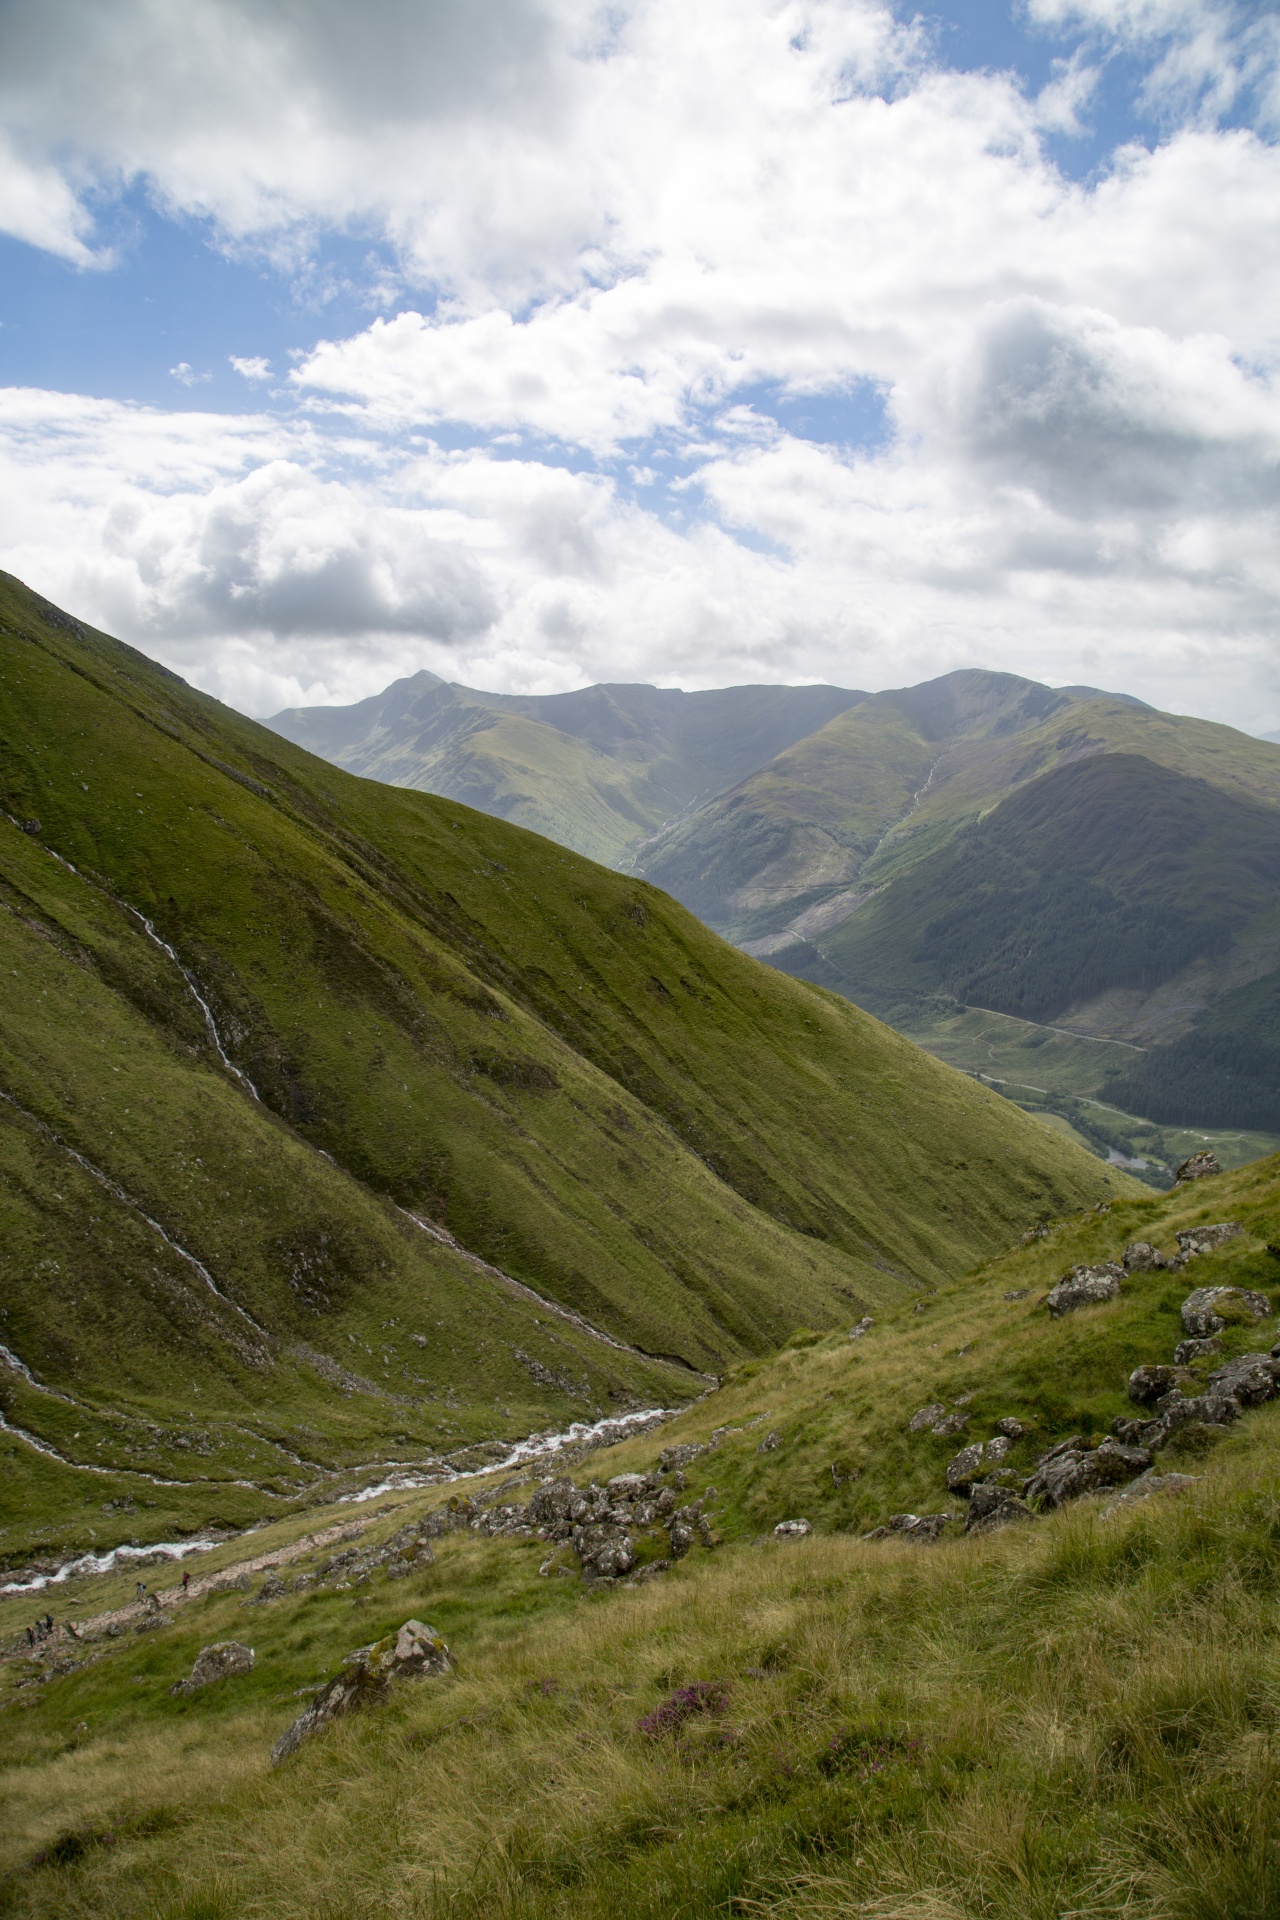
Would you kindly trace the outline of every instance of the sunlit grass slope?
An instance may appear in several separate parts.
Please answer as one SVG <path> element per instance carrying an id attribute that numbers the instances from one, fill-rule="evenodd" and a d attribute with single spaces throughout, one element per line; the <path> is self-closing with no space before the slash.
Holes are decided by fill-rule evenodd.
<path id="1" fill-rule="evenodd" d="M 1216 1442 L 1161 1459 L 1197 1479 L 1189 1490 L 1117 1510 L 1106 1496 L 994 1536 L 948 1536 L 938 1548 L 859 1540 L 857 1530 L 900 1509 L 942 1510 L 948 1441 L 905 1430 L 917 1405 L 967 1396 L 973 1436 L 1013 1413 L 1034 1429 L 1018 1460 L 1073 1432 L 1097 1432 L 1125 1407 L 1124 1377 L 1136 1361 L 1168 1359 L 1188 1287 L 1238 1281 L 1276 1297 L 1280 1281 L 1280 1161 L 1272 1159 L 1193 1187 L 1057 1222 L 1049 1239 L 1005 1254 L 914 1308 L 892 1307 L 862 1340 L 801 1334 L 775 1359 L 742 1363 L 726 1386 L 661 1432 L 590 1460 L 578 1479 L 654 1465 L 659 1446 L 720 1436 L 689 1468 L 688 1498 L 705 1495 L 722 1540 L 646 1588 L 598 1591 L 538 1573 L 543 1543 L 448 1534 L 432 1567 L 411 1579 L 245 1605 L 235 1592 L 191 1602 L 170 1625 L 43 1686 L 14 1687 L 21 1659 L 5 1674 L 4 1911 L 33 1917 L 155 1915 L 157 1920 L 337 1920 L 353 1915 L 669 1920 L 751 1913 L 914 1920 L 1045 1920 L 1115 1914 L 1138 1920 L 1263 1920 L 1280 1902 L 1280 1814 L 1273 1735 L 1280 1706 L 1280 1406 L 1250 1412 Z M 431 1621 L 451 1642 L 457 1670 L 445 1680 L 405 1683 L 387 1708 L 333 1726 L 280 1770 L 266 1763 L 271 1742 L 346 1652 L 412 1615 Z M 1055 1322 L 1040 1304 L 1044 1288 L 1072 1261 L 1113 1256 L 1136 1234 L 1168 1247 L 1181 1226 L 1237 1218 L 1245 1234 L 1183 1274 L 1133 1274 L 1118 1300 Z M 235 1636 L 256 1646 L 254 1674 L 182 1701 L 167 1693 L 203 1643 Z M 82 1613 L 127 1597 L 120 1577 L 71 1589 Z M 371 1522 L 373 1540 L 442 1495 L 408 1495 Z M 654 1722 L 655 1708 L 697 1682 L 708 1710 Z M 778 1542 L 772 1525 L 803 1513 L 816 1527 L 809 1540 Z M 1268 1342 L 1271 1324 L 1227 1331 L 1227 1354 Z M 315 1523 L 302 1518 L 253 1539 L 259 1549 Z M 0 1602 L 0 1632 L 12 1633 L 22 1602 Z M 209 1562 L 227 1565 L 246 1549 L 228 1543 Z"/>
<path id="2" fill-rule="evenodd" d="M 737 1358 L 952 1275 L 1035 1218 L 1106 1191 L 1106 1176 L 1082 1154 L 831 995 L 782 978 L 728 948 L 662 894 L 455 804 L 349 777 L 229 712 L 118 643 L 84 630 L 10 580 L 0 585 L 0 884 L 0 1117 L 7 1176 L 3 1343 L 51 1394 L 0 1368 L 6 1416 L 80 1462 L 140 1466 L 139 1443 L 100 1430 L 117 1397 L 165 1431 L 146 1443 L 152 1472 L 179 1480 L 178 1455 L 221 1463 L 216 1478 L 293 1484 L 316 1464 L 527 1431 L 530 1425 L 686 1397 Z M 640 1353 L 593 1344 L 434 1243 L 405 1213 L 443 1226 L 466 1247 Z M 197 1495 L 139 1487 L 139 1496 L 188 1511 Z M 193 992 L 207 999 L 232 1066 L 222 1063 Z M 252 1434 L 216 1437 L 209 1421 L 240 1423 L 253 1406 Z M 72 1473 L 66 1501 L 98 1500 Z"/>

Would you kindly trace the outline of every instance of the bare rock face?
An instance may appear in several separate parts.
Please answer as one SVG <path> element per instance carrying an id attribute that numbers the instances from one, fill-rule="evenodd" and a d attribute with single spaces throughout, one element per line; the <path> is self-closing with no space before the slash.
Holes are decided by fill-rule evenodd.
<path id="1" fill-rule="evenodd" d="M 1193 1154 L 1178 1167 L 1176 1174 L 1176 1182 L 1181 1183 L 1221 1174 L 1223 1169 L 1216 1155 L 1211 1150 L 1200 1150 Z"/>
<path id="2" fill-rule="evenodd" d="M 957 1516 L 948 1511 L 929 1515 L 902 1514 L 891 1516 L 887 1522 L 860 1537 L 868 1542 L 897 1536 L 922 1544 L 936 1543 L 946 1525 Z"/>
<path id="3" fill-rule="evenodd" d="M 1177 1378 L 1177 1367 L 1163 1365 L 1145 1364 L 1135 1368 L 1129 1377 L 1127 1389 L 1129 1399 L 1139 1405 L 1153 1405 L 1166 1393 L 1174 1388 Z"/>
<path id="4" fill-rule="evenodd" d="M 393 1679 L 422 1674 L 444 1674 L 450 1667 L 448 1649 L 442 1637 L 422 1622 L 409 1620 L 394 1633 L 352 1655 L 337 1678 L 328 1685 L 277 1741 L 270 1756 L 274 1765 L 293 1754 L 302 1743 L 335 1718 L 359 1707 L 378 1704 L 385 1699 Z"/>
<path id="5" fill-rule="evenodd" d="M 1216 1250 L 1235 1238 L 1243 1235 L 1243 1227 L 1237 1222 L 1221 1222 L 1179 1231 L 1176 1236 L 1183 1258 L 1193 1257 Z"/>
<path id="6" fill-rule="evenodd" d="M 1229 1319 L 1239 1322 L 1246 1319 L 1257 1321 L 1269 1315 L 1271 1308 L 1267 1297 L 1255 1291 L 1236 1287 L 1221 1286 L 1195 1289 L 1185 1300 L 1180 1311 L 1184 1332 L 1191 1338 L 1203 1338 L 1222 1333 Z"/>
<path id="7" fill-rule="evenodd" d="M 983 1442 L 977 1442 L 964 1448 L 953 1457 L 946 1468 L 946 1482 L 949 1491 L 967 1495 L 982 1471 L 984 1451 Z"/>
<path id="8" fill-rule="evenodd" d="M 232 1641 L 212 1644 L 202 1649 L 196 1658 L 190 1675 L 170 1688 L 170 1693 L 174 1695 L 190 1694 L 218 1681 L 250 1672 L 253 1668 L 255 1657 L 253 1649 L 241 1643 Z"/>
<path id="9" fill-rule="evenodd" d="M 913 1414 L 908 1423 L 908 1430 L 912 1433 L 919 1433 L 932 1426 L 946 1414 L 946 1407 L 941 1403 L 931 1403 Z"/>
<path id="10" fill-rule="evenodd" d="M 1122 1257 L 1122 1264 L 1127 1273 L 1162 1269 L 1166 1263 L 1165 1256 L 1150 1242 L 1136 1241 L 1125 1248 Z"/>
<path id="11" fill-rule="evenodd" d="M 1125 1270 L 1115 1262 L 1109 1262 L 1090 1266 L 1077 1266 L 1061 1279 L 1049 1293 L 1047 1303 L 1050 1314 L 1056 1318 L 1088 1305 L 1102 1303 L 1118 1296 Z"/>
<path id="12" fill-rule="evenodd" d="M 1009 1488 L 996 1483 L 980 1483 L 971 1489 L 965 1527 L 965 1533 L 991 1532 L 1007 1525 L 1034 1518 L 1033 1510 Z"/>

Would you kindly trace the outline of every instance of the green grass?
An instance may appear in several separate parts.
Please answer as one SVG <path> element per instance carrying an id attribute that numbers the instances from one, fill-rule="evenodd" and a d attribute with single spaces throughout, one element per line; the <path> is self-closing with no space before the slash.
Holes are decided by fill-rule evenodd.
<path id="1" fill-rule="evenodd" d="M 727 947 L 661 893 L 457 804 L 356 779 L 296 749 L 4 580 L 0 589 L 0 904 L 0 1201 L 7 1257 L 0 1339 L 38 1379 L 0 1368 L 0 1412 L 65 1456 L 63 1465 L 9 1434 L 0 1554 L 9 1564 L 109 1535 L 113 1500 L 147 1511 L 149 1536 L 302 1499 L 330 1473 L 502 1439 L 639 1404 L 680 1404 L 736 1359 L 778 1345 L 799 1323 L 827 1327 L 959 1272 L 1034 1219 L 1117 1189 L 1092 1161 L 832 995 L 787 980 Z M 633 1351 L 591 1337 L 427 1236 L 405 1209 Z M 148 937 L 137 915 L 150 917 L 214 1010 L 225 1048 L 262 1100 L 221 1064 L 181 970 Z"/>
<path id="2" fill-rule="evenodd" d="M 1188 1287 L 1232 1280 L 1279 1292 L 1280 1164 L 1273 1159 L 1180 1191 L 1078 1215 L 930 1297 L 923 1313 L 893 1308 L 862 1341 L 801 1334 L 776 1358 L 745 1361 L 724 1388 L 656 1435 L 594 1458 L 578 1478 L 651 1465 L 659 1445 L 731 1429 L 689 1469 L 689 1496 L 709 1490 L 722 1543 L 641 1590 L 591 1593 L 575 1580 L 538 1578 L 541 1545 L 450 1534 L 421 1578 L 244 1607 L 234 1593 L 192 1603 L 159 1633 L 112 1643 L 94 1665 L 30 1687 L 22 1659 L 4 1667 L 4 1911 L 26 1916 L 415 1916 L 708 1916 L 740 1913 L 948 1920 L 1123 1914 L 1131 1920 L 1262 1920 L 1280 1900 L 1276 1763 L 1280 1406 L 1250 1412 L 1209 1450 L 1161 1460 L 1201 1476 L 1191 1492 L 1113 1512 L 1098 1499 L 1003 1534 L 918 1546 L 862 1543 L 856 1532 L 900 1507 L 938 1511 L 948 1442 L 904 1432 L 916 1404 L 967 1395 L 975 1435 L 1010 1411 L 1034 1424 L 1037 1444 L 1110 1424 L 1134 1360 L 1167 1358 Z M 335 1725 L 281 1770 L 267 1768 L 269 1744 L 344 1653 L 413 1613 L 443 1630 L 457 1661 L 449 1679 L 404 1684 L 387 1709 Z M 1112 1255 L 1137 1233 L 1167 1245 L 1183 1224 L 1238 1217 L 1246 1235 L 1181 1275 L 1132 1275 L 1118 1301 L 1052 1322 L 1037 1297 L 1069 1262 Z M 254 1675 L 181 1701 L 166 1692 L 203 1643 L 245 1637 L 258 1649 Z M 693 1681 L 714 1683 L 721 1705 L 654 1737 L 639 1724 Z M 808 1541 L 777 1543 L 771 1525 L 801 1511 L 818 1529 Z M 80 1587 L 83 1612 L 125 1595 L 118 1576 Z M 370 1523 L 375 1538 L 439 1495 L 415 1495 Z M 253 1537 L 259 1547 L 330 1517 L 333 1509 Z M 0 1602 L 0 1631 L 11 1631 L 25 1603 Z M 1271 1337 L 1232 1328 L 1228 1352 Z"/>

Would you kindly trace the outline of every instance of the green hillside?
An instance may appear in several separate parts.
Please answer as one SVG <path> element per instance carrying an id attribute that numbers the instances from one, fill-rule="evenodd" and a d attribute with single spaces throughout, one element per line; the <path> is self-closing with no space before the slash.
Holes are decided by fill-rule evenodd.
<path id="1" fill-rule="evenodd" d="M 1135 1365 L 1170 1362 L 1191 1289 L 1240 1286 L 1263 1296 L 1266 1318 L 1228 1317 L 1218 1348 L 1180 1370 L 1181 1395 L 1201 1394 L 1214 1368 L 1271 1344 L 1280 1278 L 1280 1158 L 1225 1176 L 1066 1218 L 915 1303 L 888 1306 L 864 1335 L 798 1333 L 781 1353 L 739 1363 L 718 1390 L 660 1430 L 574 1464 L 577 1488 L 643 1473 L 704 1514 L 708 1537 L 655 1576 L 668 1534 L 635 1526 L 641 1578 L 587 1583 L 570 1544 L 541 1538 L 524 1513 L 548 1466 L 341 1511 L 352 1544 L 314 1537 L 336 1517 L 316 1508 L 187 1560 L 196 1584 L 184 1599 L 175 1566 L 146 1568 L 162 1606 L 154 1616 L 133 1604 L 133 1570 L 78 1575 L 60 1588 L 0 1596 L 1 1904 L 23 1920 L 108 1920 L 144 1912 L 163 1920 L 332 1920 L 371 1912 L 401 1920 L 590 1920 L 776 1914 L 791 1920 L 1265 1919 L 1280 1901 L 1280 1819 L 1275 1756 L 1280 1403 L 1245 1405 L 1228 1424 L 1181 1423 L 1145 1477 L 1133 1461 L 1115 1484 L 992 1532 L 965 1531 L 967 1500 L 945 1481 L 954 1453 L 1014 1419 L 1023 1427 L 998 1471 L 1016 1489 L 1048 1449 L 1073 1439 L 1078 1459 L 1136 1409 L 1125 1388 Z M 396 1682 L 386 1700 L 334 1722 L 276 1768 L 272 1744 L 347 1659 L 415 1617 L 449 1643 L 451 1672 Z M 1115 1259 L 1136 1239 L 1173 1253 L 1177 1234 L 1229 1220 L 1241 1230 L 1185 1270 L 1133 1269 L 1115 1298 L 1053 1319 L 1044 1292 L 1069 1266 Z M 234 1639 L 255 1649 L 253 1671 L 175 1697 L 201 1648 Z M 434 1558 L 393 1579 L 386 1553 L 422 1520 L 433 1530 Z M 29 1650 L 22 1629 L 39 1604 L 79 1629 Z M 938 1517 L 936 1545 L 873 1531 L 903 1512 Z M 942 1434 L 911 1416 L 929 1406 L 962 1425 Z M 809 1537 L 779 1537 L 774 1527 L 803 1517 Z"/>
<path id="2" fill-rule="evenodd" d="M 609 865 L 626 865 L 637 845 L 679 815 L 747 776 L 865 695 L 825 686 L 749 686 L 694 693 L 636 685 L 604 685 L 553 696 L 499 695 L 445 683 L 424 670 L 353 706 L 289 709 L 267 722 L 274 731 L 354 773 L 458 800 L 542 833 Z"/>
<path id="3" fill-rule="evenodd" d="M 4 1162 L 0 1410 L 10 1429 L 3 1555 L 258 1515 L 377 1462 L 414 1463 L 641 1405 L 683 1403 L 743 1355 L 769 1350 L 800 1324 L 827 1326 L 950 1278 L 1034 1220 L 1123 1186 L 1071 1143 L 942 1066 L 838 997 L 777 974 L 727 946 L 661 893 L 455 803 L 356 779 L 292 747 L 5 578 L 0 592 L 0 1149 Z"/>
<path id="4" fill-rule="evenodd" d="M 1120 1106 L 1118 1148 L 1137 1144 L 1133 1114 L 1170 1125 L 1280 1130 L 1271 1059 L 1271 978 L 1280 959 L 1280 757 L 1269 743 L 1086 689 L 1053 690 L 1007 676 L 966 671 L 920 687 L 868 699 L 642 849 L 640 869 L 754 954 L 846 994 L 970 1071 L 990 1073 L 1016 1097 L 1048 1095 L 1061 1112 L 1082 1095 Z M 992 1051 L 990 1014 L 1030 1024 L 1002 1030 Z M 1148 1128 L 1144 1150 L 1161 1154 Z"/>

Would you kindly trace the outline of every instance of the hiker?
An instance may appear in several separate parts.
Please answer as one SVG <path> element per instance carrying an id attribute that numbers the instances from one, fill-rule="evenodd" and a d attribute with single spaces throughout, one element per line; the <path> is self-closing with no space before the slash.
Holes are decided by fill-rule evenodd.
<path id="1" fill-rule="evenodd" d="M 182 1577 L 182 1591 L 185 1596 L 188 1591 L 190 1583 L 190 1574 L 189 1570 L 184 1570 Z"/>
<path id="2" fill-rule="evenodd" d="M 50 1635 L 53 1633 L 54 1625 L 54 1620 L 51 1612 L 46 1615 L 45 1622 L 46 1633 Z"/>
<path id="3" fill-rule="evenodd" d="M 36 1640 L 36 1636 L 32 1627 L 28 1624 L 26 1631 L 29 1647 L 35 1648 Z"/>
<path id="4" fill-rule="evenodd" d="M 136 1581 L 136 1603 L 140 1605 L 144 1602 L 146 1595 L 146 1583 L 140 1580 Z"/>

